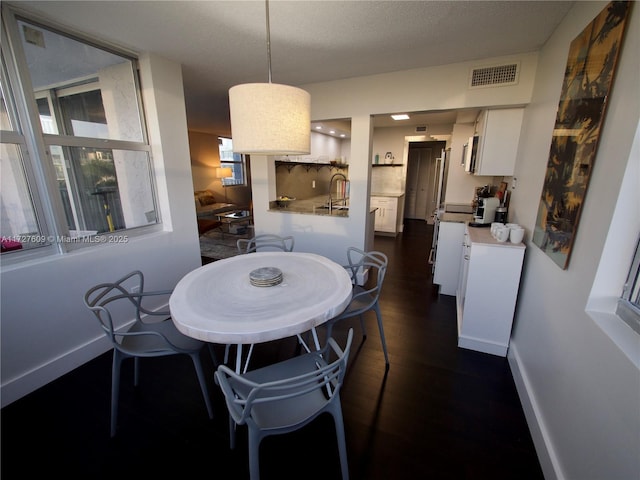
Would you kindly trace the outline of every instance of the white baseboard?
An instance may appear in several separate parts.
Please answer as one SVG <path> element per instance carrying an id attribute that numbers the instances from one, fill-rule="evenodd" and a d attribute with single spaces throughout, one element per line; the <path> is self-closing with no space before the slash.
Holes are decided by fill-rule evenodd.
<path id="1" fill-rule="evenodd" d="M 2 408 L 53 381 L 112 348 L 111 344 L 105 335 L 102 333 L 92 341 L 49 362 L 31 370 L 22 375 L 3 382 L 0 388 L 1 407 Z"/>
<path id="2" fill-rule="evenodd" d="M 112 344 L 104 333 L 100 332 L 93 338 L 76 348 L 67 352 L 20 375 L 7 380 L 3 379 L 0 388 L 0 403 L 2 408 L 36 390 L 113 348 Z M 136 320 L 132 318 L 126 323 L 119 327 L 120 330 L 127 330 Z M 155 311 L 168 311 L 170 306 L 166 303 L 157 307 Z"/>
<path id="3" fill-rule="evenodd" d="M 459 335 L 458 340 L 458 347 L 495 355 L 505 357 L 508 349 L 508 345 L 501 344 L 499 343 L 464 335 Z"/>
<path id="4" fill-rule="evenodd" d="M 564 480 L 564 476 L 547 430 L 542 418 L 539 407 L 536 400 L 525 370 L 521 367 L 522 363 L 519 356 L 516 345 L 512 342 L 510 345 L 507 356 L 517 390 L 524 412 L 525 416 L 541 467 L 546 480 Z"/>

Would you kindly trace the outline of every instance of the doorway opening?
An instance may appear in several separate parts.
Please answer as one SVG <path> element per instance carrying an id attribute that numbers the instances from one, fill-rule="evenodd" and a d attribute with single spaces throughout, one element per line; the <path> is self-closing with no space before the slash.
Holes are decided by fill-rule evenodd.
<path id="1" fill-rule="evenodd" d="M 446 141 L 408 141 L 408 148 L 404 218 L 424 220 L 433 225 L 434 216 L 444 195 L 444 190 L 446 175 Z"/>

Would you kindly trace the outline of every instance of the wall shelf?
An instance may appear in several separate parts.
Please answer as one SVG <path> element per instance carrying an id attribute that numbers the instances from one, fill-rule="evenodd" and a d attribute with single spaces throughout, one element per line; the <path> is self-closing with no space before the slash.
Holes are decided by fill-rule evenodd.
<path id="1" fill-rule="evenodd" d="M 275 164 L 276 168 L 283 167 L 287 169 L 289 174 L 295 167 L 299 166 L 306 169 L 307 172 L 313 168 L 317 171 L 326 166 L 330 170 L 343 170 L 348 169 L 348 164 L 337 164 L 333 165 L 328 163 L 297 162 L 283 161 L 277 161 L 276 159 Z"/>

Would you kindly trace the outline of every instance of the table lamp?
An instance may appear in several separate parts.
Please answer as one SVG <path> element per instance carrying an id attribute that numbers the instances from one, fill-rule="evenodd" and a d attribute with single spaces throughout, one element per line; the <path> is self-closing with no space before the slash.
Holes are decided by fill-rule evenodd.
<path id="1" fill-rule="evenodd" d="M 217 167 L 216 170 L 215 174 L 216 178 L 220 179 L 221 181 L 221 185 L 223 188 L 225 195 L 225 203 L 228 203 L 227 198 L 227 193 L 223 180 L 224 178 L 228 178 L 233 176 L 233 173 L 232 168 L 228 167 Z"/>

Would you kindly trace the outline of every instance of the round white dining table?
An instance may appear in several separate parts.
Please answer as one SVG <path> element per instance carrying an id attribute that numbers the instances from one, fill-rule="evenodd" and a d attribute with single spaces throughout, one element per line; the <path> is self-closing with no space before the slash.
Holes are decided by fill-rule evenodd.
<path id="1" fill-rule="evenodd" d="M 342 266 L 327 258 L 316 254 L 292 252 L 257 252 L 232 257 L 207 264 L 185 275 L 177 284 L 170 298 L 170 309 L 172 318 L 178 330 L 188 336 L 208 342 L 222 344 L 255 344 L 297 335 L 313 329 L 339 314 L 346 308 L 352 297 L 352 284 L 349 274 Z M 278 268 L 282 273 L 282 283 L 272 286 L 254 286 L 250 281 L 250 272 L 264 267 Z"/>

